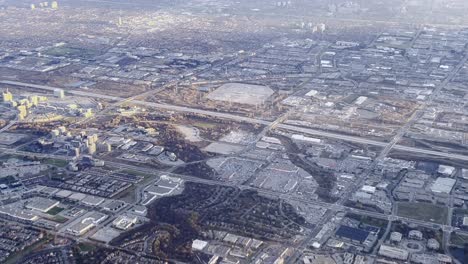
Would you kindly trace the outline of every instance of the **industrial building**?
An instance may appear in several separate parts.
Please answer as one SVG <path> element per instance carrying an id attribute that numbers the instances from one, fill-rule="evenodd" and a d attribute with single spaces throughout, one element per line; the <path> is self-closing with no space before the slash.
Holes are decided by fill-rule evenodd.
<path id="1" fill-rule="evenodd" d="M 451 178 L 438 177 L 431 187 L 431 191 L 435 193 L 444 193 L 449 194 L 452 190 L 456 182 L 456 180 Z"/>

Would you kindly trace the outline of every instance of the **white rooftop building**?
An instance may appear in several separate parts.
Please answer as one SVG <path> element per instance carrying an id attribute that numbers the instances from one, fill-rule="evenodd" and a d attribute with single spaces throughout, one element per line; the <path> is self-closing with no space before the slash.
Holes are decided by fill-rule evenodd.
<path id="1" fill-rule="evenodd" d="M 302 135 L 298 134 L 294 134 L 290 137 L 295 140 L 308 142 L 313 143 L 321 143 L 321 139 L 309 137 Z"/>
<path id="2" fill-rule="evenodd" d="M 195 250 L 201 251 L 202 250 L 208 245 L 208 242 L 197 239 L 192 242 L 192 249 Z"/>
<path id="3" fill-rule="evenodd" d="M 448 176 L 452 175 L 455 170 L 455 168 L 451 166 L 445 165 L 439 165 L 438 172 L 440 173 Z"/>
<path id="4" fill-rule="evenodd" d="M 123 230 L 127 230 L 135 224 L 137 223 L 137 217 L 133 216 L 133 217 L 125 215 L 122 215 L 118 217 L 113 221 L 113 226 L 118 229 Z"/>
<path id="5" fill-rule="evenodd" d="M 392 232 L 390 236 L 390 241 L 393 242 L 397 243 L 401 242 L 402 238 L 403 237 L 401 233 L 397 232 Z"/>
<path id="6" fill-rule="evenodd" d="M 379 255 L 382 256 L 395 259 L 402 260 L 407 260 L 409 256 L 409 252 L 403 249 L 398 248 L 385 245 L 381 245 L 381 246 L 378 252 Z"/>
<path id="7" fill-rule="evenodd" d="M 468 179 L 468 169 L 462 169 L 461 177 L 464 179 Z"/>
<path id="8" fill-rule="evenodd" d="M 421 231 L 417 230 L 413 230 L 409 231 L 408 237 L 411 239 L 417 240 L 421 240 L 423 239 L 423 235 Z"/>
<path id="9" fill-rule="evenodd" d="M 435 193 L 446 193 L 446 194 L 450 193 L 454 186 L 456 182 L 456 180 L 451 178 L 438 177 L 431 187 L 431 191 Z"/>
<path id="10" fill-rule="evenodd" d="M 363 191 L 370 194 L 374 194 L 376 190 L 376 187 L 367 185 L 365 185 L 360 189 Z"/>

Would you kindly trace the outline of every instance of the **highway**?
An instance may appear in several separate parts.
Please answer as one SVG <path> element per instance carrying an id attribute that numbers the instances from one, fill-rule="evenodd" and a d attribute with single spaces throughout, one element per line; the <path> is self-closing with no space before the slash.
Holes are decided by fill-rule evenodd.
<path id="1" fill-rule="evenodd" d="M 246 190 L 254 190 L 265 196 L 272 197 L 278 197 L 287 201 L 294 201 L 306 204 L 317 205 L 327 208 L 332 211 L 337 212 L 342 211 L 347 212 L 351 212 L 387 220 L 391 219 L 396 220 L 400 220 L 432 228 L 436 227 L 448 230 L 454 230 L 454 228 L 448 225 L 426 222 L 418 220 L 396 216 L 394 213 L 390 214 L 386 214 L 358 209 L 339 204 L 332 204 L 320 201 L 312 200 L 292 195 L 250 186 L 239 186 L 233 183 L 214 180 L 204 179 L 192 176 L 179 174 L 156 169 L 115 162 L 106 161 L 106 165 L 109 165 L 116 169 L 126 169 L 152 175 L 167 175 L 183 179 L 185 181 L 201 183 L 209 185 L 220 185 L 229 187 L 240 188 Z M 55 155 L 42 154 L 20 151 L 12 149 L 0 148 L 3 153 L 28 156 L 33 156 L 41 158 L 46 158 L 64 160 L 72 160 L 72 157 L 67 157 Z M 148 185 L 159 179 L 156 178 L 145 185 Z"/>
<path id="2" fill-rule="evenodd" d="M 254 190 L 265 196 L 274 197 L 278 197 L 287 201 L 295 201 L 307 204 L 323 206 L 335 212 L 342 211 L 352 212 L 375 217 L 382 219 L 389 219 L 390 216 L 395 217 L 392 219 L 398 219 L 427 226 L 437 226 L 441 228 L 450 228 L 450 226 L 424 222 L 413 219 L 406 218 L 389 215 L 377 212 L 373 212 L 354 208 L 339 204 L 332 204 L 320 201 L 312 200 L 292 195 L 250 186 L 239 186 L 236 184 L 215 180 L 204 179 L 192 176 L 179 174 L 156 169 L 115 162 L 106 161 L 106 165 L 111 166 L 116 169 L 126 169 L 152 175 L 167 175 L 183 179 L 185 181 L 201 183 L 209 185 L 220 185 L 229 187 L 240 188 L 246 190 Z M 62 160 L 69 161 L 73 159 L 72 157 L 68 157 L 56 155 L 35 153 L 20 151 L 14 149 L 0 148 L 0 151 L 6 154 L 22 155 L 27 156 Z M 145 185 L 148 185 L 159 179 L 156 178 Z"/>
<path id="3" fill-rule="evenodd" d="M 393 211 L 391 215 L 388 215 L 356 209 L 344 206 L 344 202 L 349 199 L 352 194 L 368 177 L 377 163 L 387 157 L 391 150 L 395 150 L 459 160 L 468 161 L 468 156 L 455 153 L 449 153 L 400 145 L 398 143 L 405 134 L 411 127 L 415 123 L 420 119 L 427 107 L 435 97 L 449 82 L 463 66 L 468 57 L 465 57 L 459 64 L 455 70 L 437 87 L 435 91 L 425 104 L 412 115 L 398 131 L 390 142 L 384 142 L 357 136 L 346 135 L 285 124 L 282 123 L 288 117 L 289 112 L 279 117 L 273 121 L 269 121 L 226 113 L 173 105 L 138 100 L 156 91 L 149 91 L 142 94 L 126 98 L 83 91 L 71 90 L 67 91 L 68 94 L 114 101 L 113 107 L 128 102 L 133 104 L 170 111 L 195 114 L 236 121 L 257 124 L 266 126 L 258 136 L 257 140 L 273 128 L 277 128 L 304 134 L 330 139 L 341 140 L 356 143 L 381 147 L 383 149 L 367 171 L 359 180 L 345 192 L 337 203 L 333 205 L 317 201 L 311 201 L 294 196 L 289 195 L 247 186 L 240 186 L 244 189 L 254 189 L 261 194 L 274 197 L 280 197 L 287 201 L 298 201 L 307 204 L 309 203 L 318 204 L 326 208 L 330 208 L 322 219 L 325 222 L 339 211 L 352 212 L 362 215 L 366 215 L 391 221 L 400 220 L 411 223 L 430 228 L 442 228 L 444 231 L 444 241 L 448 239 L 453 227 L 445 225 L 430 223 L 413 219 L 398 217 Z M 13 81 L 0 81 L 1 84 L 20 86 L 51 91 L 61 88 Z M 229 183 L 209 180 L 205 180 L 189 176 L 170 173 L 170 175 L 178 177 L 188 181 L 198 182 L 206 184 L 219 184 L 227 186 L 238 187 Z M 315 235 L 320 229 L 317 226 L 308 236 L 298 248 L 290 261 L 295 261 L 301 251 L 314 239 Z M 129 168 L 133 170 L 142 171 L 146 173 L 154 173 L 155 171 L 133 166 L 108 162 L 108 164 L 120 168 Z M 7 153 L 14 153 L 24 155 L 32 154 L 12 150 L 0 149 Z M 45 158 L 60 158 L 48 155 L 36 154 L 32 155 Z M 137 188 L 137 200 L 141 200 L 142 188 Z M 390 225 L 389 223 L 385 233 L 388 234 Z M 161 170 L 159 173 L 168 173 Z M 379 244 L 383 243 L 382 239 Z"/>
<path id="4" fill-rule="evenodd" d="M 278 197 L 287 202 L 299 202 L 305 204 L 318 205 L 328 209 L 326 214 L 321 221 L 326 221 L 336 214 L 338 212 L 347 212 L 392 221 L 402 221 L 409 224 L 415 224 L 423 227 L 435 229 L 439 228 L 444 230 L 444 234 L 450 234 L 450 232 L 455 231 L 468 235 L 468 232 L 460 230 L 451 226 L 450 224 L 443 224 L 428 222 L 420 220 L 397 216 L 395 211 L 390 214 L 386 214 L 353 208 L 339 203 L 332 204 L 320 201 L 312 200 L 294 195 L 277 192 L 250 186 L 239 186 L 233 183 L 214 180 L 203 179 L 192 176 L 178 174 L 166 171 L 114 162 L 107 161 L 106 164 L 118 169 L 126 169 L 147 174 L 155 175 L 167 175 L 180 178 L 185 181 L 201 183 L 209 185 L 220 185 L 229 187 L 240 188 L 244 190 L 255 190 L 260 194 L 269 197 Z M 71 160 L 71 158 L 62 156 L 26 152 L 13 149 L 0 148 L 0 151 L 4 153 L 28 156 L 33 156 L 43 158 L 48 158 L 64 160 Z M 313 229 L 306 240 L 310 242 L 313 239 L 320 229 L 320 222 L 314 230 Z M 136 202 L 130 205 L 138 204 L 141 199 L 141 195 L 144 185 L 135 190 L 138 198 Z M 155 179 L 145 184 L 145 186 L 152 184 L 160 178 L 155 176 Z M 301 247 L 305 249 L 306 244 Z"/>
<path id="5" fill-rule="evenodd" d="M 206 110 L 187 107 L 135 100 L 130 100 L 132 99 L 94 93 L 85 91 L 67 90 L 66 93 L 79 96 L 88 97 L 121 102 L 130 102 L 133 104 L 170 111 L 216 117 L 217 118 L 262 125 L 266 126 L 270 126 L 276 121 L 269 121 L 226 113 Z M 346 135 L 290 125 L 279 123 L 281 124 L 274 124 L 278 128 L 320 137 L 346 141 L 356 143 L 377 146 L 386 148 L 389 143 L 365 138 L 357 136 Z M 395 143 L 392 148 L 392 149 L 405 151 L 413 153 L 426 154 L 446 158 L 468 161 L 468 156 L 454 153 L 449 153 L 400 145 Z M 12 81 L 2 80 L 0 84 L 26 87 L 50 91 L 62 88 Z"/>
<path id="6" fill-rule="evenodd" d="M 378 164 L 386 158 L 392 149 L 395 149 L 422 154 L 441 156 L 442 152 L 421 149 L 398 145 L 397 144 L 401 139 L 410 129 L 424 114 L 428 106 L 432 103 L 434 99 L 449 83 L 464 66 L 468 59 L 468 55 L 465 55 L 454 70 L 447 77 L 441 84 L 437 86 L 431 95 L 420 108 L 416 110 L 403 126 L 399 128 L 397 132 L 388 143 L 382 141 L 380 146 L 384 148 L 359 178 L 359 179 L 350 186 L 342 193 L 340 198 L 333 206 L 342 206 L 364 183 L 368 179 L 372 176 L 373 171 Z M 291 264 L 297 261 L 299 257 L 315 238 L 316 229 L 307 238 L 303 240 L 292 256 L 287 261 Z M 375 253 L 391 230 L 392 221 L 397 220 L 403 220 L 407 222 L 409 219 L 396 216 L 396 205 L 393 201 L 391 218 L 387 218 L 388 222 L 384 236 L 378 241 L 373 253 Z M 425 226 L 429 225 L 429 228 L 433 228 L 436 226 L 442 228 L 444 236 L 444 241 L 443 245 L 446 246 L 450 238 L 450 234 L 453 230 L 452 226 L 436 225 L 422 221 L 411 219 L 412 223 L 418 224 L 420 226 Z M 466 156 L 456 154 L 446 153 L 443 155 L 448 158 L 466 160 Z M 358 138 L 346 136 L 347 140 L 342 135 L 342 140 L 346 140 L 356 142 Z M 361 143 L 372 145 L 373 141 L 363 139 Z M 419 29 L 411 44 L 411 46 L 419 35 L 421 31 Z M 330 219 L 334 215 L 328 214 L 330 210 L 328 210 L 327 215 L 322 218 Z M 301 133 L 308 133 L 307 129 L 302 129 Z M 295 127 L 289 127 L 288 130 L 293 130 Z M 369 215 L 362 212 L 358 212 L 362 215 Z M 332 139 L 334 134 L 327 136 Z M 381 218 L 376 213 L 374 217 Z M 446 222 L 450 225 L 452 223 Z"/>

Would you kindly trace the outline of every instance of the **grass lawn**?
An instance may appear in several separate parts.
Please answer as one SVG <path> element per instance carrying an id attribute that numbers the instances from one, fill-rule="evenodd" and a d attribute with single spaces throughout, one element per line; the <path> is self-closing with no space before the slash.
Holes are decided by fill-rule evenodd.
<path id="1" fill-rule="evenodd" d="M 96 249 L 96 246 L 93 245 L 88 243 L 80 243 L 78 244 L 78 248 L 79 248 L 81 252 L 88 252 L 92 251 Z"/>
<path id="2" fill-rule="evenodd" d="M 56 215 L 51 218 L 49 219 L 55 222 L 62 223 L 64 223 L 68 221 L 69 219 L 59 215 Z"/>
<path id="3" fill-rule="evenodd" d="M 54 216 L 58 214 L 59 213 L 65 209 L 60 207 L 59 207 L 55 207 L 53 208 L 46 212 L 46 213 L 50 215 L 54 215 Z"/>
<path id="4" fill-rule="evenodd" d="M 355 219 L 365 224 L 377 227 L 384 228 L 387 226 L 388 222 L 387 220 L 380 219 L 371 217 L 369 216 L 365 216 L 356 214 L 348 213 L 346 216 L 350 218 Z"/>
<path id="5" fill-rule="evenodd" d="M 64 160 L 56 159 L 45 159 L 41 160 L 41 164 L 42 163 L 59 167 L 66 167 L 68 165 L 68 161 Z"/>
<path id="6" fill-rule="evenodd" d="M 425 221 L 437 223 L 441 224 L 445 224 L 447 219 L 448 209 L 445 207 L 431 204 L 423 203 L 401 202 L 397 204 L 397 214 L 398 216 L 410 218 Z"/>
<path id="7" fill-rule="evenodd" d="M 125 169 L 121 171 L 123 172 L 121 173 L 125 173 L 128 174 L 141 176 L 145 178 L 146 180 L 146 178 L 150 178 L 155 176 L 155 174 L 150 174 L 143 172 L 129 169 Z"/>
<path id="8" fill-rule="evenodd" d="M 216 124 L 209 123 L 205 122 L 195 122 L 193 125 L 196 127 L 208 129 L 214 129 L 216 126 Z"/>

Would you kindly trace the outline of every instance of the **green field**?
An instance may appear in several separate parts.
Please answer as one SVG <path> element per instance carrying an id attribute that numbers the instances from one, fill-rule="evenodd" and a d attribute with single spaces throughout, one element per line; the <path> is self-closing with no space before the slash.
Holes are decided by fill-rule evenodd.
<path id="1" fill-rule="evenodd" d="M 442 224 L 445 224 L 447 219 L 448 210 L 446 207 L 434 205 L 433 204 L 421 203 L 401 202 L 397 204 L 397 212 L 398 216 L 420 220 Z"/>
<path id="2" fill-rule="evenodd" d="M 56 215 L 51 218 L 49 219 L 51 220 L 58 223 L 64 223 L 68 221 L 69 219 L 59 215 Z"/>
<path id="3" fill-rule="evenodd" d="M 66 167 L 68 165 L 68 161 L 64 160 L 56 159 L 45 159 L 41 160 L 41 163 L 50 165 L 60 167 Z"/>
<path id="4" fill-rule="evenodd" d="M 200 128 L 209 129 L 214 129 L 216 126 L 216 124 L 210 123 L 199 121 L 200 122 L 195 122 L 193 125 Z"/>
<path id="5" fill-rule="evenodd" d="M 128 169 L 125 169 L 120 172 L 133 175 L 136 175 L 144 177 L 145 179 L 154 177 L 155 175 L 156 174 L 151 174 L 140 171 Z"/>
<path id="6" fill-rule="evenodd" d="M 59 207 L 55 207 L 46 212 L 47 214 L 52 215 L 56 215 L 65 209 L 60 207 Z"/>
<path id="7" fill-rule="evenodd" d="M 137 186 L 143 186 L 147 184 L 157 176 L 154 174 L 150 174 L 139 171 L 132 170 L 128 169 L 129 170 L 123 170 L 122 173 L 125 173 L 134 175 L 138 175 L 144 177 L 143 181 L 133 185 L 129 188 L 119 194 L 114 198 L 122 200 L 128 203 L 134 203 L 136 200 L 135 189 L 136 191 Z"/>
<path id="8" fill-rule="evenodd" d="M 388 222 L 387 220 L 380 219 L 368 216 L 361 215 L 350 213 L 349 212 L 346 216 L 349 218 L 357 220 L 364 224 L 365 224 L 377 227 L 384 228 L 387 226 Z"/>
<path id="9" fill-rule="evenodd" d="M 88 252 L 92 251 L 96 249 L 96 246 L 93 245 L 89 243 L 80 243 L 79 242 L 78 247 L 81 252 Z"/>

